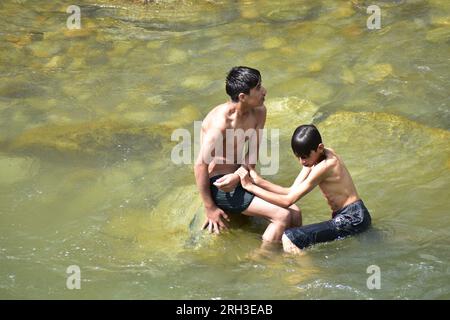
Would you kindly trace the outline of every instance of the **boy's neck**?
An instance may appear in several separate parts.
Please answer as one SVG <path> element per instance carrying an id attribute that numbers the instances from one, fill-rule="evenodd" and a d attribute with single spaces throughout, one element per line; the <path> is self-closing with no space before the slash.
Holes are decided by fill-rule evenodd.
<path id="1" fill-rule="evenodd" d="M 327 158 L 326 150 L 324 147 L 324 149 L 318 160 L 316 164 L 320 163 L 321 162 Z"/>
<path id="2" fill-rule="evenodd" d="M 235 110 L 238 117 L 245 116 L 246 116 L 251 109 L 252 108 L 245 104 L 244 104 L 241 102 L 236 102 L 230 101 L 229 103 L 230 107 L 234 112 Z"/>

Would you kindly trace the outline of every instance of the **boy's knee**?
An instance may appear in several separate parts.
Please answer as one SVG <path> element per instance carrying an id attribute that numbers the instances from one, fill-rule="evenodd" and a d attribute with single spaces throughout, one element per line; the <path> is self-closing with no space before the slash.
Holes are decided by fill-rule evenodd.
<path id="1" fill-rule="evenodd" d="M 281 225 L 285 228 L 287 228 L 291 225 L 293 217 L 293 214 L 291 210 L 288 210 L 284 208 L 280 208 L 278 211 L 274 222 Z"/>
<path id="2" fill-rule="evenodd" d="M 290 206 L 289 209 L 291 213 L 292 220 L 291 221 L 291 226 L 293 227 L 297 227 L 302 226 L 302 218 L 301 209 L 296 205 L 294 204 Z"/>

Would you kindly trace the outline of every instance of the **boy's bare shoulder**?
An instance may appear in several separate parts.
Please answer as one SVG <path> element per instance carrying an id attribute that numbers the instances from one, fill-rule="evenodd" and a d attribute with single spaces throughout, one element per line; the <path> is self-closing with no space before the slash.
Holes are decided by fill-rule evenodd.
<path id="1" fill-rule="evenodd" d="M 312 171 L 316 172 L 318 171 L 323 172 L 327 171 L 331 168 L 335 166 L 337 163 L 336 159 L 332 158 L 328 158 L 322 161 L 321 161 L 312 167 Z"/>
<path id="2" fill-rule="evenodd" d="M 326 151 L 328 151 L 327 157 L 322 161 L 321 161 L 312 168 L 312 171 L 316 172 L 320 172 L 320 174 L 324 174 L 328 172 L 332 171 L 332 169 L 339 165 L 339 159 L 336 153 L 332 149 L 326 148 Z"/>
<path id="3" fill-rule="evenodd" d="M 327 148 L 327 149 L 329 152 L 329 153 L 325 161 L 324 160 L 325 165 L 329 167 L 333 167 L 339 164 L 340 163 L 340 159 L 338 155 L 337 155 L 333 149 L 331 149 Z"/>
<path id="4" fill-rule="evenodd" d="M 337 153 L 336 153 L 334 149 L 327 147 L 326 146 L 325 151 L 327 155 L 327 159 L 338 159 L 339 157 Z"/>
<path id="5" fill-rule="evenodd" d="M 331 147 L 327 147 L 324 149 L 330 152 L 335 155 L 337 155 L 337 154 L 334 149 L 330 148 Z"/>
<path id="6" fill-rule="evenodd" d="M 224 114 L 226 113 L 227 105 L 227 103 L 223 103 L 223 104 L 218 105 L 211 109 L 207 115 L 206 114 L 205 120 L 208 120 Z"/>
<path id="7" fill-rule="evenodd" d="M 207 114 L 202 123 L 202 129 L 205 130 L 214 128 L 215 129 L 224 129 L 226 128 L 227 118 L 227 103 L 224 103 L 219 105 L 215 107 Z"/>

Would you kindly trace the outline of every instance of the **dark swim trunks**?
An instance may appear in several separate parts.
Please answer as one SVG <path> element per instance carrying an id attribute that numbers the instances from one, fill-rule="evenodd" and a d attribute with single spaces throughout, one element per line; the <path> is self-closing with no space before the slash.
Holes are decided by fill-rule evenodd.
<path id="1" fill-rule="evenodd" d="M 302 249 L 316 243 L 326 242 L 360 233 L 366 230 L 371 224 L 371 217 L 362 200 L 359 200 L 337 211 L 333 212 L 331 220 L 314 224 L 293 228 L 286 230 L 284 234 L 298 247 Z"/>
<path id="2" fill-rule="evenodd" d="M 211 195 L 213 200 L 217 206 L 227 213 L 240 213 L 246 210 L 250 204 L 254 197 L 254 195 L 246 190 L 239 184 L 233 191 L 229 192 L 225 192 L 217 188 L 213 183 L 224 175 L 219 175 L 210 178 L 210 185 Z"/>

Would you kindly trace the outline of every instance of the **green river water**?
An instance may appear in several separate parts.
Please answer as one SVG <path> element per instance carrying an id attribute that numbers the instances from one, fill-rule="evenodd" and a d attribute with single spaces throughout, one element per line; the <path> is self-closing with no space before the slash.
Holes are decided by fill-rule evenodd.
<path id="1" fill-rule="evenodd" d="M 150 1 L 146 6 L 138 1 L 80 0 L 81 30 L 69 30 L 66 25 L 70 1 L 7 0 L 0 2 L 0 299 L 450 299 L 449 237 L 450 141 L 450 2 L 446 0 L 350 1 L 272 1 L 268 0 Z M 268 114 L 266 128 L 280 129 L 279 173 L 267 179 L 288 186 L 301 169 L 290 151 L 289 138 L 297 125 L 314 122 L 320 129 L 326 146 L 334 148 L 344 159 L 361 196 L 372 215 L 373 228 L 360 236 L 315 246 L 303 257 L 284 254 L 279 246 L 265 252 L 258 250 L 265 224 L 260 221 L 241 221 L 225 235 L 211 236 L 198 230 L 204 215 L 191 164 L 177 165 L 171 161 L 171 150 L 178 142 L 170 140 L 172 131 L 182 127 L 193 133 L 193 121 L 202 119 L 212 107 L 227 100 L 223 81 L 231 66 L 246 65 L 260 69 L 267 92 L 266 103 Z M 299 202 L 305 224 L 328 220 L 331 213 L 318 189 Z M 366 7 L 374 4 L 381 8 L 381 30 L 368 30 Z M 66 288 L 67 267 L 75 264 L 81 269 L 81 290 Z M 381 272 L 381 289 L 367 288 L 368 266 L 377 265 Z"/>

